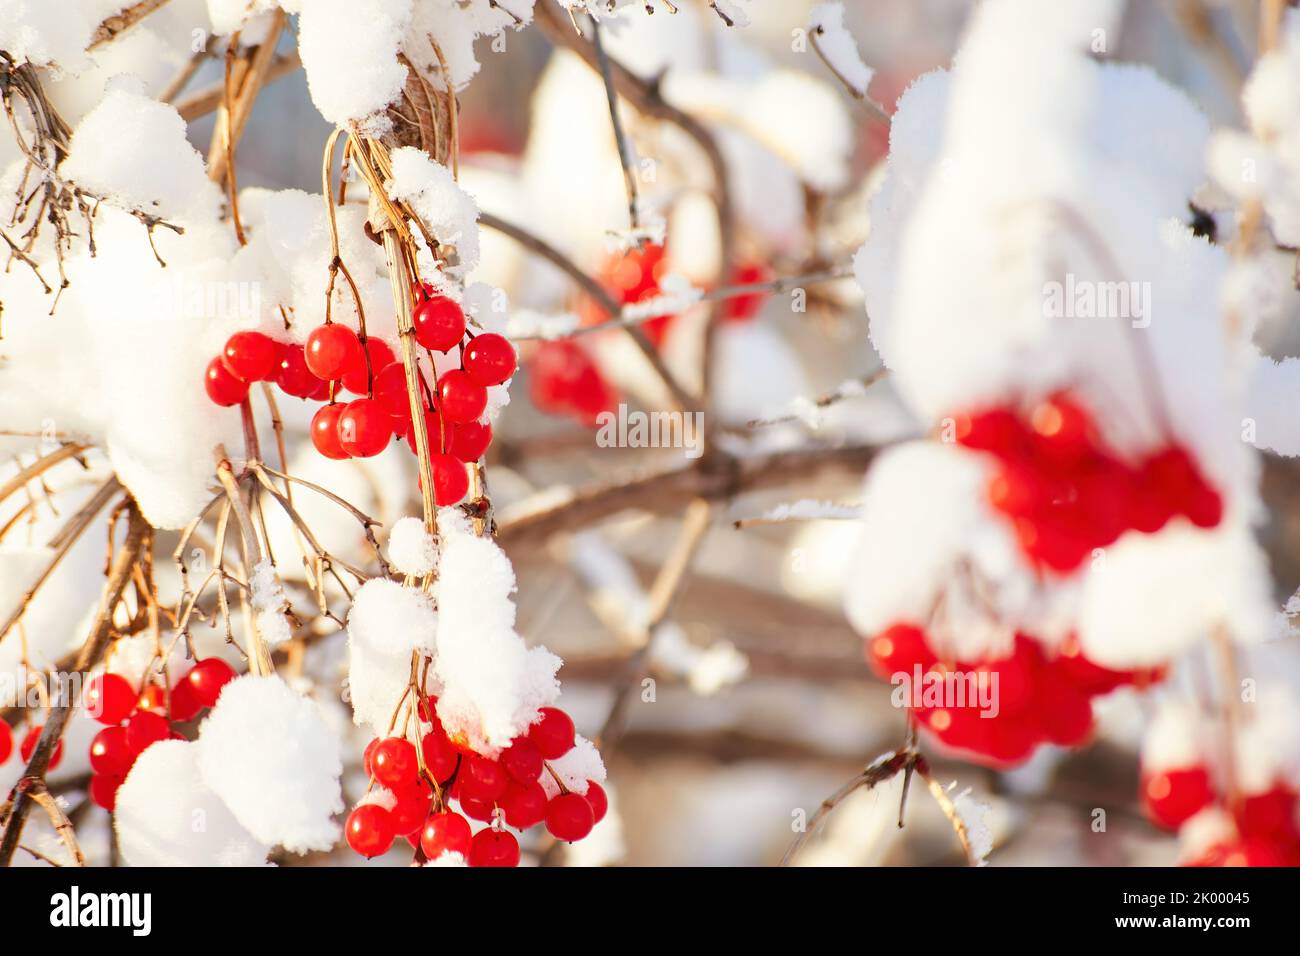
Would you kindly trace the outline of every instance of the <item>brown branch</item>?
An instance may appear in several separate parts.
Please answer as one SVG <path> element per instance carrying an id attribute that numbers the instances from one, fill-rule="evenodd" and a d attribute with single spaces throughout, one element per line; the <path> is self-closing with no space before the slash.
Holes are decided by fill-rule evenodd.
<path id="1" fill-rule="evenodd" d="M 132 576 L 133 571 L 149 538 L 150 529 L 133 500 L 127 499 L 128 526 L 126 539 L 113 561 L 95 622 L 73 665 L 74 672 L 85 673 L 103 658 L 113 632 L 114 612 Z M 27 765 L 12 794 L 13 806 L 0 846 L 0 866 L 8 866 L 20 839 L 24 823 L 34 801 L 31 791 L 33 786 L 42 786 L 51 756 L 59 743 L 76 702 L 73 698 L 71 676 L 65 672 L 61 677 L 59 699 L 50 709 L 40 738 Z"/>
<path id="2" fill-rule="evenodd" d="M 646 617 L 635 637 L 638 645 L 628 659 L 616 690 L 614 700 L 595 743 L 607 759 L 617 745 L 625 728 L 627 709 L 653 646 L 655 632 L 668 616 L 684 579 L 696 557 L 711 522 L 712 506 L 704 499 L 696 499 L 687 507 L 677 539 L 657 575 L 650 590 Z"/>
<path id="3" fill-rule="evenodd" d="M 675 125 L 697 144 L 704 153 L 714 179 L 714 201 L 717 212 L 720 242 L 719 281 L 724 281 L 732 272 L 736 216 L 729 175 L 721 149 L 715 137 L 698 119 L 668 103 L 662 95 L 659 79 L 647 82 L 611 58 L 608 65 L 614 89 L 642 115 Z M 594 70 L 600 71 L 597 53 L 592 43 L 565 24 L 552 4 L 541 4 L 536 8 L 535 21 L 552 42 L 577 54 Z M 702 377 L 704 397 L 708 396 L 716 331 L 722 311 L 716 304 L 711 313 L 706 333 Z"/>
<path id="4" fill-rule="evenodd" d="M 915 759 L 915 755 L 899 750 L 883 755 L 857 775 L 848 781 L 823 801 L 806 826 L 787 850 L 779 865 L 788 866 L 803 847 L 818 831 L 831 812 L 845 799 L 854 792 L 862 788 L 871 789 L 893 778 Z"/>
<path id="5" fill-rule="evenodd" d="M 578 490 L 572 497 L 561 502 L 504 516 L 498 524 L 498 537 L 503 547 L 509 548 L 544 540 L 553 533 L 575 531 L 627 510 L 636 509 L 656 513 L 680 511 L 692 498 L 727 499 L 742 493 L 797 482 L 838 470 L 860 475 L 877 452 L 876 446 L 851 446 L 839 448 L 819 447 L 736 460 L 725 459 L 721 469 L 704 466 L 708 456 L 691 465 L 657 471 L 628 480 L 598 485 Z"/>
<path id="6" fill-rule="evenodd" d="M 222 105 L 224 83 L 215 83 L 210 86 L 191 94 L 176 104 L 176 108 L 182 119 L 191 122 L 217 110 Z M 297 49 L 283 55 L 275 57 L 267 67 L 262 80 L 262 86 L 268 85 L 297 71 L 303 66 Z"/>
<path id="7" fill-rule="evenodd" d="M 96 30 L 87 49 L 92 50 L 113 40 L 165 4 L 168 0 L 140 0 L 117 14 L 104 20 Z"/>

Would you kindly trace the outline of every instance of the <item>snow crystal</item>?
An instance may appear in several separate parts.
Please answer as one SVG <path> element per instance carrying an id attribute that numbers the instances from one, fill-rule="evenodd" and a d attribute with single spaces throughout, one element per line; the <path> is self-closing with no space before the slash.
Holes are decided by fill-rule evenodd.
<path id="1" fill-rule="evenodd" d="M 399 573 L 419 578 L 431 573 L 436 565 L 437 555 L 435 542 L 425 529 L 423 521 L 417 517 L 407 516 L 397 521 L 390 532 L 387 545 L 389 561 Z"/>
<path id="2" fill-rule="evenodd" d="M 864 96 L 873 76 L 873 70 L 862 61 L 857 45 L 843 23 L 844 11 L 843 2 L 822 3 L 812 10 L 809 21 L 810 28 L 817 34 L 816 41 L 818 48 L 830 66 L 852 89 L 859 96 Z"/>
<path id="3" fill-rule="evenodd" d="M 693 692 L 702 696 L 710 696 L 725 688 L 739 683 L 749 673 L 749 658 L 729 641 L 719 640 L 704 648 L 698 647 L 689 640 L 683 630 L 675 624 L 669 623 L 658 626 L 652 636 L 649 654 L 655 667 L 669 673 L 683 676 Z"/>
<path id="4" fill-rule="evenodd" d="M 408 202 L 440 244 L 455 246 L 457 254 L 457 264 L 451 271 L 459 276 L 474 270 L 479 260 L 478 225 L 479 209 L 474 199 L 459 186 L 447 168 L 435 162 L 424 151 L 411 147 L 402 147 L 392 153 L 393 179 L 386 185 L 390 198 Z"/>
<path id="5" fill-rule="evenodd" d="M 247 831 L 201 777 L 196 760 L 200 745 L 185 741 L 169 740 L 154 744 L 139 756 L 117 793 L 113 821 L 123 859 L 130 866 L 263 866 L 271 847 Z"/>
<path id="6" fill-rule="evenodd" d="M 560 687 L 554 677 L 561 660 L 542 647 L 529 649 L 515 630 L 514 571 L 507 557 L 491 538 L 475 536 L 462 512 L 444 507 L 437 516 L 442 546 L 434 592 L 440 619 L 434 672 L 443 685 L 437 712 L 449 733 L 463 733 L 476 750 L 492 756 L 535 719 L 538 709 L 555 701 Z"/>
<path id="7" fill-rule="evenodd" d="M 332 818 L 344 809 L 339 780 L 342 772 L 338 740 L 326 724 L 316 703 L 295 693 L 279 677 L 246 675 L 227 683 L 209 716 L 201 724 L 197 744 L 197 768 L 205 783 L 219 796 L 241 824 L 259 840 L 298 853 L 332 848 L 341 831 Z"/>
<path id="8" fill-rule="evenodd" d="M 368 725 L 376 735 L 386 732 L 398 703 L 410 681 L 412 653 L 432 653 L 438 634 L 439 618 L 428 595 L 418 589 L 379 577 L 367 581 L 356 593 L 348 617 L 348 648 L 349 654 L 348 693 L 353 710 L 353 719 L 358 726 Z"/>

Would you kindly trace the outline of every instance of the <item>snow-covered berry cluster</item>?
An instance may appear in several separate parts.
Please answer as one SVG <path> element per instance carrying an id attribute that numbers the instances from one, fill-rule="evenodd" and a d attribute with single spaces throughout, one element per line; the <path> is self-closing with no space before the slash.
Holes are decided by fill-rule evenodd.
<path id="1" fill-rule="evenodd" d="M 1300 866 L 1300 740 L 1289 699 L 1270 687 L 1260 702 L 1248 705 L 1254 712 L 1242 715 L 1242 725 L 1231 736 L 1223 717 L 1210 717 L 1191 704 L 1175 698 L 1164 701 L 1146 736 L 1142 752 L 1139 789 L 1144 811 L 1157 826 L 1180 833 L 1183 865 L 1223 867 L 1244 866 Z M 1232 753 L 1224 745 L 1232 739 Z"/>
<path id="2" fill-rule="evenodd" d="M 591 779 L 582 793 L 565 786 L 547 763 L 562 758 L 574 748 L 576 738 L 573 720 L 560 708 L 541 707 L 537 720 L 494 759 L 475 752 L 463 739 L 448 735 L 437 715 L 437 697 L 425 697 L 420 704 L 421 731 L 418 744 L 404 737 L 374 738 L 366 748 L 363 761 L 371 787 L 349 816 L 346 826 L 347 843 L 358 853 L 369 858 L 387 852 L 396 837 L 406 837 L 426 861 L 436 861 L 445 854 L 458 854 L 472 866 L 516 866 L 521 856 L 517 838 L 505 826 L 521 831 L 544 822 L 552 837 L 569 842 L 583 839 L 605 815 L 608 805 L 604 789 Z M 474 834 L 466 817 L 491 824 Z M 550 773 L 551 791 L 542 785 L 543 773 Z"/>

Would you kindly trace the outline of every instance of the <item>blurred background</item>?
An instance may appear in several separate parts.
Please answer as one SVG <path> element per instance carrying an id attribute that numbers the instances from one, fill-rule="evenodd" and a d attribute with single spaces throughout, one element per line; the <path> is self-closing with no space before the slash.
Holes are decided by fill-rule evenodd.
<path id="1" fill-rule="evenodd" d="M 529 858 L 549 863 L 663 865 L 774 865 L 795 837 L 795 824 L 867 762 L 904 742 L 904 717 L 862 661 L 862 641 L 843 617 L 844 571 L 857 529 L 849 520 L 752 521 L 780 505 L 810 499 L 850 507 L 858 502 L 865 454 L 836 467 L 800 471 L 784 484 L 742 494 L 717 509 L 666 621 L 654 633 L 643 670 L 629 670 L 652 582 L 677 537 L 684 505 L 644 496 L 611 518 L 542 535 L 510 533 L 511 520 L 540 501 L 686 464 L 680 449 L 598 448 L 590 424 L 543 411 L 532 401 L 535 347 L 528 346 L 487 462 L 490 490 L 518 578 L 519 631 L 563 657 L 564 705 L 589 737 L 601 731 L 620 688 L 633 685 L 616 744 L 606 754 L 614 812 L 590 839 L 560 852 L 536 843 Z M 846 268 L 868 230 L 867 199 L 887 150 L 888 130 L 793 39 L 815 5 L 807 0 L 754 0 L 749 28 L 729 31 L 701 0 L 678 0 L 678 15 L 633 13 L 608 27 L 609 52 L 644 78 L 661 76 L 665 95 L 722 132 L 741 215 L 736 245 L 756 276 L 775 277 Z M 534 26 L 476 50 L 483 67 L 461 96 L 461 180 L 485 211 L 546 237 L 588 272 L 609 280 L 620 260 L 606 233 L 626 226 L 626 198 L 599 78 Z M 810 285 L 804 311 L 785 293 L 764 298 L 723 345 L 724 439 L 753 452 L 861 448 L 915 431 L 884 381 L 815 415 L 794 413 L 796 398 L 820 396 L 877 370 L 860 295 L 850 279 Z M 1098 739 L 1080 752 L 1044 750 L 1023 768 L 1001 773 L 952 760 L 928 745 L 937 776 L 985 803 L 995 865 L 1160 865 L 1175 862 L 1176 844 L 1145 821 L 1137 805 L 1137 755 L 1147 702 L 1127 689 L 1100 702 Z M 1192 96 L 1216 124 L 1240 124 L 1236 93 L 1253 52 L 1255 3 L 1130 2 L 1123 28 L 1106 57 L 1149 65 Z M 900 831 L 901 777 L 849 797 L 798 859 L 801 864 L 960 864 L 964 859 L 947 819 L 916 784 Z M 847 0 L 846 24 L 875 73 L 869 95 L 887 109 L 917 75 L 949 64 L 972 4 L 958 0 Z M 320 191 L 320 150 L 330 130 L 313 107 L 301 69 L 273 81 L 260 96 L 238 151 L 240 186 Z M 654 162 L 642 196 L 666 223 L 668 272 L 708 277 L 718 242 L 699 203 L 708 178 L 693 147 L 662 124 L 626 113 L 636 155 Z M 338 489 L 386 523 L 417 508 L 411 460 L 398 448 L 374 464 L 313 462 L 302 450 L 307 410 L 286 408 L 294 471 Z M 504 236 L 485 232 L 482 264 L 472 278 L 507 290 L 513 314 L 552 316 L 584 308 L 569 282 Z M 185 39 L 204 22 L 201 3 L 177 0 L 158 12 L 151 37 L 126 38 L 97 65 L 100 83 L 127 64 L 157 66 L 146 82 L 161 90 L 189 57 Z M 1266 531 L 1280 603 L 1299 584 L 1300 481 L 1293 465 L 1268 461 L 1265 492 L 1275 513 Z M 642 410 L 665 407 L 643 363 L 614 332 L 582 339 L 617 399 Z M 303 674 L 323 689 L 337 688 L 343 636 L 323 627 Z M 95 77 L 49 85 L 70 122 L 95 102 Z M 364 553 L 358 531 L 323 511 L 316 517 L 339 552 Z M 1300 354 L 1295 321 L 1264 331 L 1272 355 Z M 220 80 L 216 58 L 195 73 L 176 102 Z M 213 121 L 209 114 L 189 124 L 195 148 L 206 154 Z M 281 859 L 284 864 L 360 862 L 344 848 L 331 855 Z M 662 347 L 673 368 L 691 365 L 670 329 Z M 106 830 L 82 845 L 102 863 L 111 853 Z M 355 765 L 346 781 L 351 802 L 365 785 Z M 395 849 L 382 861 L 402 866 L 410 856 Z M 87 806 L 81 816 L 93 826 L 103 811 Z M 358 758 L 365 741 L 354 734 L 349 751 Z M 1106 812 L 1105 832 L 1094 828 L 1098 808 Z M 685 329 L 697 309 L 673 321 Z"/>

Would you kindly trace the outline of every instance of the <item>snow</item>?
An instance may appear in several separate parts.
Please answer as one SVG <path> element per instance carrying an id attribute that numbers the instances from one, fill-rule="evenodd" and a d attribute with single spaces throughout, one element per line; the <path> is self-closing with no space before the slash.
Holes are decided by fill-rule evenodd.
<path id="1" fill-rule="evenodd" d="M 434 570 L 437 560 L 436 544 L 425 528 L 422 519 L 407 515 L 394 524 L 388 538 L 388 558 L 393 567 L 402 574 L 414 577 L 422 577 L 429 574 Z"/>
<path id="2" fill-rule="evenodd" d="M 424 866 L 431 867 L 467 867 L 468 863 L 465 857 L 460 852 L 448 850 L 442 853 L 437 857 L 427 862 Z"/>
<path id="3" fill-rule="evenodd" d="M 287 614 L 289 605 L 284 588 L 270 559 L 264 559 L 255 565 L 250 576 L 251 601 L 256 617 L 256 627 L 263 641 L 269 648 L 274 649 L 287 643 L 293 638 L 292 623 Z"/>
<path id="4" fill-rule="evenodd" d="M 317 704 L 295 692 L 279 677 L 246 675 L 229 682 L 198 731 L 196 766 L 204 782 L 225 804 L 237 820 L 262 843 L 280 845 L 294 853 L 330 849 L 340 837 L 340 827 L 332 818 L 344 809 L 339 780 L 342 772 L 338 740 L 328 727 Z"/>
<path id="5" fill-rule="evenodd" d="M 36 66 L 54 65 L 76 73 L 90 64 L 85 52 L 101 23 L 133 4 L 134 0 L 6 0 L 0 7 L 0 47 L 12 56 L 17 64 L 30 63 Z"/>
<path id="6" fill-rule="evenodd" d="M 391 154 L 393 179 L 386 185 L 390 199 L 407 201 L 439 243 L 454 246 L 458 255 L 456 265 L 448 270 L 455 276 L 473 271 L 479 260 L 478 225 L 479 209 L 474 199 L 459 186 L 448 169 L 432 160 L 426 153 L 413 147 L 401 147 Z"/>
<path id="7" fill-rule="evenodd" d="M 386 734 L 395 710 L 411 679 L 412 655 L 418 653 L 429 655 L 434 651 L 440 623 L 430 598 L 423 591 L 381 578 L 371 578 L 356 592 L 348 616 L 348 696 L 353 709 L 353 720 L 359 726 L 368 726 L 375 735 Z"/>
<path id="8" fill-rule="evenodd" d="M 811 11 L 808 27 L 816 34 L 816 42 L 822 54 L 834 70 L 852 89 L 859 97 L 864 96 L 875 72 L 862 61 L 856 42 L 843 24 L 844 10 L 843 2 L 822 3 Z"/>
<path id="9" fill-rule="evenodd" d="M 574 747 L 560 758 L 546 762 L 554 774 L 544 772 L 539 780 L 548 797 L 552 798 L 561 791 L 555 777 L 570 791 L 586 794 L 590 780 L 600 784 L 606 780 L 606 770 L 600 755 L 591 741 L 577 734 Z"/>
<path id="10" fill-rule="evenodd" d="M 1156 773 L 1177 769 L 1185 769 L 1205 764 L 1206 736 L 1207 731 L 1198 709 L 1192 702 L 1174 696 L 1166 695 L 1160 699 L 1156 713 L 1146 731 L 1141 750 L 1141 765 L 1143 773 Z"/>
<path id="11" fill-rule="evenodd" d="M 383 111 L 400 97 L 409 73 L 396 57 L 413 18 L 413 0 L 296 0 L 282 4 L 290 12 L 298 12 L 298 48 L 303 62 L 313 103 L 328 123 L 344 127 L 355 125 L 364 131 L 379 133 L 389 128 Z"/>
<path id="12" fill-rule="evenodd" d="M 461 90 L 477 74 L 481 66 L 475 55 L 474 42 L 481 37 L 494 37 L 490 49 L 496 53 L 508 48 L 503 34 L 506 29 L 521 30 L 531 22 L 535 0 L 506 0 L 502 3 L 486 0 L 423 0 L 415 8 L 412 24 L 404 44 L 404 52 L 422 74 L 429 77 L 438 89 L 446 89 L 441 64 L 429 41 L 436 43 L 445 61 L 453 90 Z"/>
<path id="13" fill-rule="evenodd" d="M 202 157 L 188 141 L 186 125 L 174 108 L 125 87 L 112 88 L 99 104 L 76 125 L 70 141 L 68 155 L 58 168 L 61 176 L 123 208 L 139 210 L 183 226 L 191 220 L 212 220 L 217 216 L 221 202 L 220 189 L 208 179 Z M 123 130 L 131 130 L 130 138 L 123 138 Z"/>
<path id="14" fill-rule="evenodd" d="M 117 793 L 113 821 L 122 858 L 129 866 L 264 866 L 271 847 L 245 829 L 200 774 L 198 763 L 199 744 L 176 740 L 158 741 L 139 756 Z"/>
<path id="15" fill-rule="evenodd" d="M 454 508 L 439 509 L 438 523 L 442 547 L 434 593 L 440 619 L 434 670 L 443 687 L 437 711 L 449 734 L 462 733 L 476 751 L 492 757 L 537 718 L 537 710 L 554 702 L 560 689 L 555 676 L 561 661 L 543 647 L 529 649 L 515 629 L 514 572 L 509 560 L 492 539 L 475 536 L 466 517 Z"/>
<path id="16" fill-rule="evenodd" d="M 993 834 L 988 822 L 988 817 L 992 808 L 989 804 L 972 796 L 972 788 L 964 788 L 953 800 L 953 805 L 959 817 L 965 825 L 970 848 L 970 855 L 979 866 L 985 866 L 988 862 L 987 858 L 994 845 Z M 956 787 L 954 782 L 949 789 Z"/>

